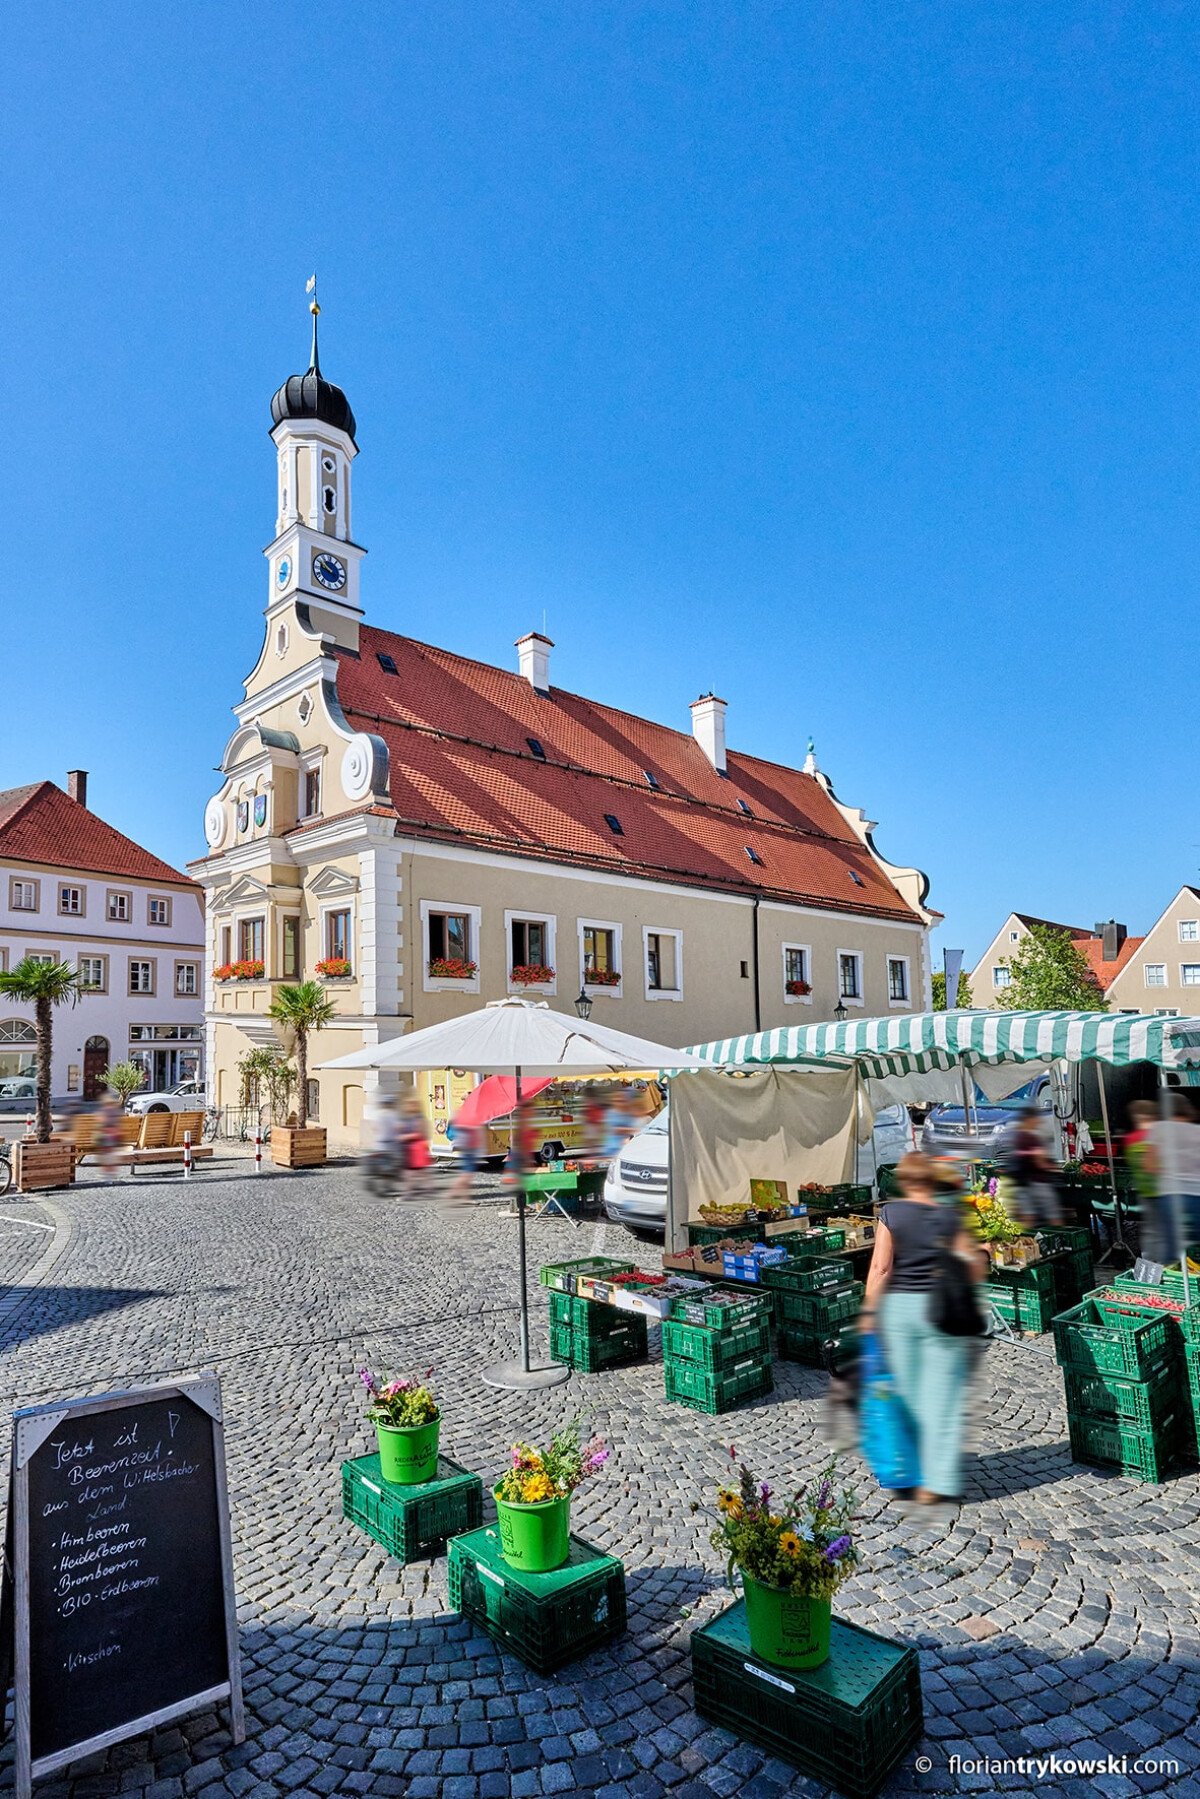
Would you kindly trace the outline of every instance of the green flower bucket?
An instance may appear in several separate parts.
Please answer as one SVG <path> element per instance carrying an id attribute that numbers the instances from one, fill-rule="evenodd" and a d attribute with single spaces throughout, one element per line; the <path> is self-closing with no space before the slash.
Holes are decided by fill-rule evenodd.
<path id="1" fill-rule="evenodd" d="M 830 1655 L 831 1602 L 762 1583 L 743 1573 L 743 1585 L 747 1626 L 754 1655 L 770 1664 L 792 1670 L 812 1669 L 823 1664 Z"/>
<path id="2" fill-rule="evenodd" d="M 526 1572 L 547 1572 L 562 1566 L 569 1557 L 570 1496 L 531 1504 L 507 1502 L 495 1494 L 502 1555 L 511 1566 Z"/>
<path id="3" fill-rule="evenodd" d="M 376 1429 L 382 1476 L 389 1483 L 404 1485 L 421 1484 L 434 1479 L 437 1471 L 440 1423 L 440 1415 L 426 1424 L 403 1428 L 376 1424 Z"/>

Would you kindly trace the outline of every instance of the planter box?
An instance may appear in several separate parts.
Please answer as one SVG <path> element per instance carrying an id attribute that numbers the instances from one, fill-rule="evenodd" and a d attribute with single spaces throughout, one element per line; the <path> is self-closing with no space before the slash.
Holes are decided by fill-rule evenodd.
<path id="1" fill-rule="evenodd" d="M 55 1141 L 45 1144 L 19 1139 L 13 1146 L 12 1154 L 14 1182 L 19 1191 L 25 1192 L 72 1185 L 74 1180 L 75 1153 L 73 1144 L 68 1141 Z"/>
<path id="2" fill-rule="evenodd" d="M 303 1127 L 273 1126 L 270 1135 L 271 1160 L 277 1166 L 291 1168 L 318 1166 L 324 1164 L 327 1159 L 327 1133 L 325 1127 Z"/>

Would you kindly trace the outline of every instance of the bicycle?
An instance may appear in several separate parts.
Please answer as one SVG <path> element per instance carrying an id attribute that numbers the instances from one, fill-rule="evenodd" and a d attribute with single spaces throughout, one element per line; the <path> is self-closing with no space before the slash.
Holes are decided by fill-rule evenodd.
<path id="1" fill-rule="evenodd" d="M 0 1196 L 6 1194 L 10 1189 L 13 1177 L 12 1172 L 10 1146 L 7 1141 L 0 1139 Z"/>
<path id="2" fill-rule="evenodd" d="M 207 1143 L 215 1141 L 219 1133 L 221 1121 L 221 1109 L 215 1105 L 206 1109 L 201 1132 L 202 1140 Z"/>

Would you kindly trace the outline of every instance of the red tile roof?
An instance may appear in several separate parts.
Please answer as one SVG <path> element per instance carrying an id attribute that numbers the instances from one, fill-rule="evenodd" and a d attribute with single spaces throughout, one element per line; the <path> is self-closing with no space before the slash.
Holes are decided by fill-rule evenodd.
<path id="1" fill-rule="evenodd" d="M 1077 939 L 1077 946 L 1083 954 L 1094 977 L 1103 990 L 1107 990 L 1113 980 L 1124 968 L 1145 940 L 1139 936 L 1127 936 L 1121 945 L 1116 960 L 1103 962 L 1103 942 L 1100 937 L 1093 934 L 1083 939 Z"/>
<path id="2" fill-rule="evenodd" d="M 49 867 L 192 887 L 196 885 L 186 876 L 134 843 L 48 780 L 0 792 L 0 860 L 44 865 Z"/>
<path id="3" fill-rule="evenodd" d="M 718 775 L 692 736 L 558 689 L 539 695 L 522 676 L 374 628 L 362 628 L 359 654 L 339 650 L 338 697 L 352 727 L 380 734 L 389 748 L 391 793 L 401 830 L 502 851 L 688 885 L 755 892 L 842 911 L 910 919 L 918 916 L 849 827 L 819 780 L 795 770 L 730 750 L 727 777 Z M 384 672 L 379 655 L 391 657 L 397 673 Z M 620 823 L 619 835 L 605 822 L 608 813 Z M 544 760 L 530 749 L 531 737 L 543 748 Z"/>

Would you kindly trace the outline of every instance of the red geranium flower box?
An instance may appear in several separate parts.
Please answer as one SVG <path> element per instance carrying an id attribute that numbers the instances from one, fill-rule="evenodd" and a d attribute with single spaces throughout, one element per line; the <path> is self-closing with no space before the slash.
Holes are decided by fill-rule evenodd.
<path id="1" fill-rule="evenodd" d="M 223 982 L 232 980 L 245 981 L 261 979 L 265 973 L 263 961 L 239 960 L 216 967 L 213 978 Z"/>
<path id="2" fill-rule="evenodd" d="M 477 973 L 477 962 L 456 958 L 432 958 L 428 966 L 429 974 L 432 978 L 453 979 L 470 979 Z"/>
<path id="3" fill-rule="evenodd" d="M 621 976 L 620 971 L 586 968 L 583 977 L 585 986 L 615 987 L 620 984 Z"/>
<path id="4" fill-rule="evenodd" d="M 341 957 L 330 957 L 317 961 L 315 965 L 315 972 L 319 975 L 329 978 L 344 978 L 351 975 L 351 965 L 348 959 Z"/>
<path id="5" fill-rule="evenodd" d="M 526 986 L 552 983 L 555 978 L 555 970 L 547 965 L 530 964 L 514 966 L 510 971 L 510 978 L 513 983 Z"/>
<path id="6" fill-rule="evenodd" d="M 810 983 L 802 979 L 795 979 L 786 981 L 785 991 L 790 996 L 808 996 L 812 991 Z"/>

